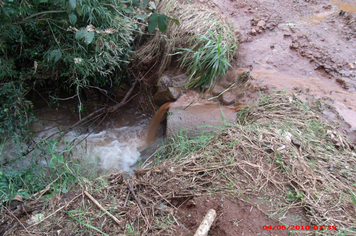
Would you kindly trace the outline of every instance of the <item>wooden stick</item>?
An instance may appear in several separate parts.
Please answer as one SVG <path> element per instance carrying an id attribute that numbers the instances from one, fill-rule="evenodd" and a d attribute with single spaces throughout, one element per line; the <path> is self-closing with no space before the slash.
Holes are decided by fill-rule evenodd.
<path id="1" fill-rule="evenodd" d="M 32 235 L 22 223 L 9 209 L 4 206 L 3 206 L 9 213 L 9 214 L 15 218 L 18 222 L 25 230 L 29 235 Z"/>
<path id="2" fill-rule="evenodd" d="M 210 228 L 213 222 L 216 217 L 216 211 L 214 209 L 210 209 L 206 215 L 205 216 L 202 222 L 197 230 L 194 235 L 195 236 L 207 236 Z"/>
<path id="3" fill-rule="evenodd" d="M 83 191 L 86 196 L 92 201 L 93 201 L 95 205 L 96 205 L 109 216 L 120 226 L 121 224 L 121 222 L 114 216 L 103 207 L 99 204 L 100 203 L 96 201 L 88 192 L 84 190 L 85 191 Z"/>
<path id="4" fill-rule="evenodd" d="M 134 197 L 139 206 L 141 210 L 143 215 L 146 215 L 146 212 L 142 205 L 140 200 L 136 195 L 130 183 L 128 181 L 128 186 L 131 193 Z"/>
<path id="5" fill-rule="evenodd" d="M 128 191 L 127 194 L 124 204 L 124 206 L 125 208 L 130 194 L 130 191 Z"/>
<path id="6" fill-rule="evenodd" d="M 234 86 L 236 85 L 236 82 L 232 84 L 231 83 L 230 87 L 229 87 L 223 91 L 218 95 L 210 98 L 206 100 L 209 101 L 219 97 L 223 94 L 228 91 Z"/>

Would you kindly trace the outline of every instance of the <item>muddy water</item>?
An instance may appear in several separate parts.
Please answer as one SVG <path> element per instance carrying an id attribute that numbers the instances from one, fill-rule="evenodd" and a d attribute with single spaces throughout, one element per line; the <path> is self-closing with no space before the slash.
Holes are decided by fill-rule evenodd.
<path id="1" fill-rule="evenodd" d="M 100 125 L 88 127 L 83 130 L 71 131 L 63 137 L 68 142 L 74 141 L 77 147 L 73 149 L 73 158 L 81 160 L 88 163 L 97 159 L 98 173 L 105 174 L 121 171 L 128 172 L 132 171 L 132 167 L 139 159 L 141 155 L 139 151 L 147 146 L 146 141 L 148 125 L 150 118 L 146 115 L 137 111 L 135 108 L 128 108 L 126 107 L 105 118 Z M 58 110 L 46 108 L 36 109 L 35 113 L 40 120 L 32 128 L 36 133 L 34 137 L 35 140 L 48 137 L 59 130 L 65 130 L 76 122 L 77 120 L 71 112 L 69 107 L 64 105 Z M 162 136 L 162 128 L 158 123 L 155 128 L 155 134 L 159 131 L 158 136 Z M 61 150 L 66 146 L 60 143 L 56 149 Z"/>

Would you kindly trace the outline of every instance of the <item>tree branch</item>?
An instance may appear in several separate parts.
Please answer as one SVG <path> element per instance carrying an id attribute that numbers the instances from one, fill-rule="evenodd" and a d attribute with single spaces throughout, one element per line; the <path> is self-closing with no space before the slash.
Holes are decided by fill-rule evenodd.
<path id="1" fill-rule="evenodd" d="M 40 15 L 55 13 L 63 13 L 67 11 L 63 10 L 52 10 L 50 11 L 45 11 L 37 13 L 23 19 L 23 20 L 27 20 Z"/>

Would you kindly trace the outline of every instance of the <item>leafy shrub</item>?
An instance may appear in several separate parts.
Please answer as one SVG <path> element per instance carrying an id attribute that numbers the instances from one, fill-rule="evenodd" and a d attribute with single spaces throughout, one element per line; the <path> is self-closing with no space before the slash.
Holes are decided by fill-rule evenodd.
<path id="1" fill-rule="evenodd" d="M 31 114 L 31 104 L 24 97 L 31 88 L 39 86 L 50 86 L 55 91 L 61 89 L 74 91 L 80 100 L 81 89 L 90 86 L 112 86 L 120 81 L 121 76 L 116 76 L 115 72 L 121 72 L 129 61 L 133 39 L 134 25 L 129 17 L 133 11 L 131 1 L 101 0 L 57 0 L 53 1 L 45 0 L 2 0 L 0 4 L 0 96 L 1 100 L 0 111 L 0 132 L 12 136 L 16 134 L 12 132 L 28 125 L 33 118 Z"/>

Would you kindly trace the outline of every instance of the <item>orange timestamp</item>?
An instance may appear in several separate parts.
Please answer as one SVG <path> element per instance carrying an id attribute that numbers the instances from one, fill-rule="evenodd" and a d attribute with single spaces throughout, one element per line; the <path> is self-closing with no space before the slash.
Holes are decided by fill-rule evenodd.
<path id="1" fill-rule="evenodd" d="M 289 226 L 283 225 L 273 225 L 275 226 L 269 225 L 263 225 L 262 229 L 265 230 L 336 230 L 337 228 L 337 226 L 333 225 L 316 225 L 312 226 L 306 225 L 287 225 Z"/>

